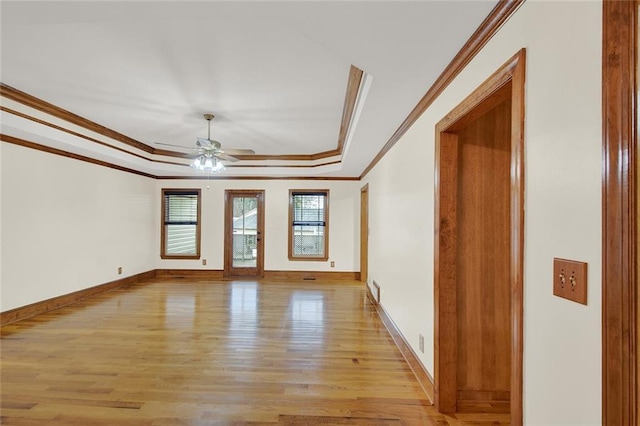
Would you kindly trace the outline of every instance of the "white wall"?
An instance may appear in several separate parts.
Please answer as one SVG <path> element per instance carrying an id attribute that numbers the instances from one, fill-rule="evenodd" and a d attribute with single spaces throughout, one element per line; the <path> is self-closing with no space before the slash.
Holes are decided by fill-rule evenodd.
<path id="1" fill-rule="evenodd" d="M 359 182 L 348 181 L 288 180 L 168 180 L 160 181 L 2 142 L 1 175 L 0 227 L 2 231 L 0 267 L 0 310 L 5 311 L 153 269 L 223 269 L 224 189 L 265 189 L 265 270 L 359 271 Z M 160 260 L 160 189 L 172 187 L 187 187 L 202 188 L 202 258 L 209 262 L 203 267 L 200 260 Z M 329 260 L 325 262 L 289 261 L 287 253 L 288 235 L 288 189 L 330 189 Z M 123 274 L 119 276 L 116 269 L 123 266 Z M 329 267 L 333 259 L 336 267 Z"/>
<path id="2" fill-rule="evenodd" d="M 152 245 L 158 231 L 155 220 L 158 196 L 152 179 L 2 142 L 1 170 L 2 206 L 1 221 L 2 231 L 2 265 L 1 310 L 4 311 L 154 269 Z M 118 266 L 123 266 L 123 275 L 116 274 Z"/>
<path id="3" fill-rule="evenodd" d="M 370 203 L 370 278 L 381 284 L 381 302 L 418 354 L 418 333 L 425 334 L 426 352 L 420 359 L 433 374 L 433 344 L 434 150 L 435 124 L 523 46 L 527 48 L 525 156 L 525 264 L 524 407 L 525 423 L 532 425 L 575 425 L 600 424 L 601 414 L 601 40 L 601 1 L 541 2 L 531 0 L 526 2 L 364 180 L 369 183 Z M 552 295 L 552 257 L 561 257 L 589 262 L 588 306 L 578 305 Z"/>
<path id="4" fill-rule="evenodd" d="M 153 252 L 157 269 L 203 269 L 220 270 L 224 268 L 224 195 L 226 189 L 256 189 L 265 191 L 265 224 L 264 237 L 265 249 L 264 270 L 316 271 L 359 271 L 359 191 L 361 183 L 356 181 L 290 180 L 213 180 L 159 180 L 156 187 L 157 201 L 157 213 L 156 217 L 158 233 Z M 201 260 L 188 260 L 160 259 L 160 193 L 162 188 L 200 188 L 202 193 L 201 258 L 207 260 L 207 265 L 203 266 Z M 289 261 L 288 256 L 288 214 L 290 189 L 330 189 L 329 216 L 329 261 Z M 330 267 L 330 261 L 335 261 L 335 268 Z"/>

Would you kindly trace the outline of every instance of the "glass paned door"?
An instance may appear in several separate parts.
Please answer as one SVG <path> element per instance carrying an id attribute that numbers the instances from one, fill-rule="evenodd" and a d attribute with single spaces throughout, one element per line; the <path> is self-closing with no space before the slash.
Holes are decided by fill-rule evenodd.
<path id="1" fill-rule="evenodd" d="M 244 197 L 238 196 L 233 198 L 233 220 L 232 257 L 232 264 L 234 268 L 239 268 L 246 267 L 255 268 L 257 264 L 256 258 L 258 249 L 257 242 L 257 207 L 258 201 L 257 197 Z"/>
<path id="2" fill-rule="evenodd" d="M 261 276 L 263 272 L 263 237 L 262 233 L 263 223 L 263 202 L 264 196 L 263 191 L 230 190 L 226 191 L 225 261 L 225 276 Z"/>

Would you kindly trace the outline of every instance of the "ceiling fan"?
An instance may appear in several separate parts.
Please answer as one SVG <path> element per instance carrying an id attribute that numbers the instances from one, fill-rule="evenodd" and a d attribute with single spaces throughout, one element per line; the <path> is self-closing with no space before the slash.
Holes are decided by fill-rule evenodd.
<path id="1" fill-rule="evenodd" d="M 211 139 L 211 121 L 215 116 L 207 112 L 204 117 L 208 122 L 208 135 L 206 139 L 198 137 L 196 141 L 196 146 L 190 149 L 196 152 L 196 156 L 191 166 L 200 171 L 214 171 L 219 172 L 225 169 L 220 160 L 235 162 L 240 160 L 232 155 L 252 155 L 256 153 L 250 149 L 237 149 L 223 150 L 220 142 L 215 140 Z M 161 143 L 155 143 L 158 145 L 170 146 L 184 149 L 188 149 L 183 146 Z"/>

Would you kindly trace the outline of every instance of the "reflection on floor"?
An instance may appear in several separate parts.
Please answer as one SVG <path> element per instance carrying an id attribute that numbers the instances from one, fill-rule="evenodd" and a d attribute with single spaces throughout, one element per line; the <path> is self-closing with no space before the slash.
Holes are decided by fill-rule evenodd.
<path id="1" fill-rule="evenodd" d="M 372 307 L 367 303 L 362 282 L 289 282 L 157 280 L 110 292 L 65 308 L 2 327 L 1 398 L 1 424 L 46 425 L 117 425 L 316 424 L 389 425 L 508 424 L 508 416 L 492 414 L 444 416 L 433 408 Z"/>

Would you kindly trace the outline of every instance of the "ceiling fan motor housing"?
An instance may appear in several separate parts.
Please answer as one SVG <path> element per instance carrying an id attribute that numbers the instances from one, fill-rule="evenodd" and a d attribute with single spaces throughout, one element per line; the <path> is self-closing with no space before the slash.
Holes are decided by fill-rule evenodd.
<path id="1" fill-rule="evenodd" d="M 221 143 L 218 141 L 210 139 L 201 138 L 197 138 L 196 145 L 200 148 L 204 149 L 205 150 L 216 151 L 220 151 L 221 149 Z"/>

